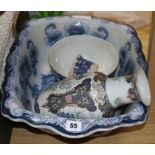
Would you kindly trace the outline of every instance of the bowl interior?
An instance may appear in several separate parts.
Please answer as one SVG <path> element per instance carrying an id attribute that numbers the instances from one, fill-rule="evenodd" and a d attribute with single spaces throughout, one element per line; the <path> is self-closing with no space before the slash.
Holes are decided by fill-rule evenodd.
<path id="1" fill-rule="evenodd" d="M 49 62 L 53 69 L 58 73 L 66 77 L 68 77 L 68 76 L 70 69 L 73 65 L 73 63 L 77 56 L 80 55 L 86 59 L 92 62 L 93 62 L 99 66 L 98 70 L 106 75 L 107 75 L 111 74 L 116 68 L 118 64 L 118 53 L 110 43 L 102 39 L 88 35 L 77 35 L 68 37 L 62 39 L 52 46 L 52 47 L 49 54 Z"/>

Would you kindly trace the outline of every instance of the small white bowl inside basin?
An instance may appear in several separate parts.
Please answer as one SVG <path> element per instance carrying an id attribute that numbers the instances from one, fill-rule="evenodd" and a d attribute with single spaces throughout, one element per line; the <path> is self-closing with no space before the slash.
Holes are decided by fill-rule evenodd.
<path id="1" fill-rule="evenodd" d="M 67 77 L 70 69 L 77 55 L 80 55 L 86 59 L 97 64 L 99 66 L 98 70 L 106 75 L 110 74 L 114 71 L 118 64 L 118 53 L 114 47 L 108 42 L 102 39 L 95 37 L 87 35 L 77 35 L 68 37 L 62 39 L 53 45 L 49 53 L 49 62 L 52 68 L 58 73 L 66 77 Z"/>

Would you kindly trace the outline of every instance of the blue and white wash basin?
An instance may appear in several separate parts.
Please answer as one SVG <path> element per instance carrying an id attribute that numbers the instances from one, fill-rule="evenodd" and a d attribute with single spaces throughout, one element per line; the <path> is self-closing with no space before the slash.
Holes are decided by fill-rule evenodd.
<path id="1" fill-rule="evenodd" d="M 28 22 L 15 40 L 10 50 L 10 52 L 6 60 L 5 77 L 2 88 L 3 97 L 2 100 L 2 115 L 16 122 L 23 122 L 35 128 L 43 129 L 47 129 L 62 136 L 72 138 L 80 138 L 85 137 L 97 132 L 108 132 L 121 127 L 129 127 L 142 124 L 146 121 L 147 115 L 147 108 L 140 102 L 138 102 L 124 106 L 116 111 L 113 117 L 98 119 L 81 119 L 71 118 L 67 115 L 62 113 L 60 116 L 54 115 L 44 115 L 39 113 L 38 106 L 34 102 L 35 97 L 41 92 L 50 86 L 66 78 L 56 73 L 49 65 L 48 58 L 49 51 L 56 42 L 66 37 L 76 35 L 90 35 L 108 41 L 117 51 L 119 56 L 119 60 L 117 68 L 109 77 L 117 77 L 129 74 L 133 74 L 136 70 L 136 66 L 141 66 L 146 74 L 147 70 L 147 65 L 142 49 L 141 44 L 135 31 L 132 27 L 122 24 L 107 20 L 90 17 L 85 18 L 81 17 L 68 17 L 63 16 L 61 17 L 51 17 L 34 20 Z M 72 130 L 68 129 L 68 123 L 79 124 L 80 128 L 76 130 Z"/>

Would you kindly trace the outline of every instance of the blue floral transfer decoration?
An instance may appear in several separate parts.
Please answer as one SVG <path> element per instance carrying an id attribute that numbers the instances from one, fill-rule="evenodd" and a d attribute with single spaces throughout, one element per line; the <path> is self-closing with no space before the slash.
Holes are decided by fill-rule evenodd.
<path id="1" fill-rule="evenodd" d="M 48 88 L 49 87 L 51 87 L 51 85 L 64 79 L 64 77 L 51 70 L 49 74 L 45 75 L 42 74 L 41 76 L 42 90 L 44 90 Z"/>
<path id="2" fill-rule="evenodd" d="M 92 62 L 83 58 L 80 54 L 76 59 L 75 62 L 74 66 L 73 67 L 73 75 L 83 74 L 89 72 L 87 71 L 91 70 L 92 65 L 97 65 Z"/>
<path id="3" fill-rule="evenodd" d="M 28 40 L 27 43 L 27 48 L 29 52 L 28 54 L 29 54 L 30 65 L 31 67 L 31 71 L 35 77 L 37 74 L 36 65 L 38 62 L 37 57 L 38 59 L 37 50 L 37 49 L 33 42 L 30 40 Z"/>
<path id="4" fill-rule="evenodd" d="M 142 46 L 140 41 L 136 32 L 132 27 L 128 27 L 127 29 L 127 33 L 131 35 L 130 40 L 130 42 L 134 44 L 135 48 L 135 51 L 137 55 L 137 60 L 138 64 L 142 67 L 145 72 L 146 73 L 147 73 L 147 69 L 148 67 L 146 63 L 145 57 L 142 51 Z"/>
<path id="5" fill-rule="evenodd" d="M 133 69 L 135 69 L 135 65 L 132 61 L 132 60 L 127 57 L 128 53 L 131 49 L 131 44 L 132 43 L 128 42 L 124 45 L 126 46 L 121 47 L 119 55 L 119 70 L 117 74 L 119 76 L 123 76 L 127 74 L 133 74 L 135 70 Z"/>
<path id="6" fill-rule="evenodd" d="M 94 36 L 105 40 L 106 39 L 108 38 L 108 30 L 107 32 L 106 28 L 102 27 L 98 27 L 97 30 L 97 32 L 92 33 L 92 36 Z"/>
<path id="7" fill-rule="evenodd" d="M 88 27 L 82 23 L 80 22 L 76 22 L 69 24 L 67 28 L 65 30 L 68 36 L 77 35 L 82 35 L 87 33 L 88 31 Z"/>
<path id="8" fill-rule="evenodd" d="M 30 110 L 31 110 L 31 106 L 30 101 L 28 95 L 28 89 L 30 85 L 29 80 L 29 78 L 31 74 L 31 66 L 29 65 L 28 58 L 26 57 L 24 57 L 20 66 L 19 71 L 20 75 L 19 78 L 20 86 L 21 88 L 16 87 L 15 89 L 18 97 L 22 102 L 22 103 L 25 108 L 25 109 Z"/>
<path id="9" fill-rule="evenodd" d="M 45 29 L 45 33 L 46 37 L 45 35 L 45 41 L 47 45 L 52 45 L 62 38 L 62 32 L 57 30 L 56 29 L 56 24 L 52 23 L 50 23 Z"/>

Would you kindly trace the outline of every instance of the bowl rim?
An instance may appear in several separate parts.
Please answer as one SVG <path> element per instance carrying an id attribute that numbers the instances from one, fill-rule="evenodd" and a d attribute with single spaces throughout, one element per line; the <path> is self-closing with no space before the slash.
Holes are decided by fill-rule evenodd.
<path id="1" fill-rule="evenodd" d="M 50 130 L 55 132 L 65 137 L 72 138 L 80 138 L 85 137 L 102 130 L 103 131 L 110 131 L 116 129 L 116 128 L 133 126 L 136 125 L 143 124 L 145 121 L 147 117 L 147 108 L 144 106 L 143 105 L 144 110 L 143 114 L 141 118 L 141 119 L 136 120 L 132 120 L 132 117 L 131 120 L 133 121 L 125 122 L 121 123 L 123 124 L 116 125 L 112 128 L 110 129 L 102 127 L 102 128 L 100 127 L 94 130 L 93 128 L 91 131 L 86 130 L 88 131 L 84 134 L 79 134 L 79 136 L 75 135 L 70 132 L 67 131 L 67 134 L 64 133 L 57 128 L 57 130 L 54 126 L 53 129 L 51 126 L 47 125 L 40 125 L 43 123 L 38 124 L 34 124 L 37 122 L 30 122 L 26 117 L 26 119 L 19 116 L 12 115 L 10 111 L 11 109 L 5 106 L 6 103 L 4 101 L 6 100 L 5 95 L 5 85 L 7 78 L 8 75 L 7 74 L 8 66 L 9 62 L 7 61 L 11 54 L 14 52 L 13 47 L 21 34 L 21 32 L 25 30 L 27 28 L 23 28 L 23 29 L 20 33 L 16 38 L 14 42 L 6 59 L 5 74 L 5 76 L 2 87 L 2 93 L 1 108 L 1 112 L 3 116 L 8 118 L 16 122 L 24 122 L 27 124 L 36 128 L 42 128 Z M 147 70 L 147 66 L 145 58 L 143 53 L 142 52 L 141 42 L 140 41 L 136 32 L 132 27 L 127 25 L 128 24 L 122 24 L 118 22 L 114 22 L 111 20 L 104 19 L 93 17 L 90 16 L 89 20 L 95 19 L 105 21 L 111 22 L 119 26 L 126 32 L 132 34 L 130 35 L 134 35 L 138 41 L 138 45 L 137 51 L 135 51 L 137 55 L 139 54 L 142 58 L 144 63 L 146 63 L 142 66 L 146 74 Z M 48 17 L 48 19 L 59 18 L 63 18 L 65 17 L 73 19 L 77 17 L 71 16 L 61 16 L 59 17 Z M 29 24 L 34 21 L 38 21 L 46 18 L 40 18 L 42 19 L 38 19 L 31 21 L 30 21 L 26 24 Z M 30 114 L 28 111 L 24 110 L 29 116 Z"/>
<path id="2" fill-rule="evenodd" d="M 48 126 L 46 125 L 34 125 L 34 124 L 29 122 L 29 121 L 25 119 L 9 117 L 9 115 L 2 113 L 2 115 L 6 118 L 7 118 L 12 121 L 17 122 L 25 123 L 26 124 L 34 128 L 45 130 L 47 130 L 51 132 L 53 132 L 64 137 L 68 138 L 72 138 L 77 139 L 87 137 L 95 133 L 100 132 L 108 132 L 108 131 L 110 132 L 116 129 L 121 128 L 136 126 L 141 125 L 144 123 L 145 123 L 145 122 L 147 118 L 147 113 L 145 113 L 145 115 L 143 119 L 143 120 L 136 121 L 132 123 L 122 123 L 119 125 L 114 126 L 110 127 L 112 126 L 105 128 L 98 128 L 94 130 L 91 130 L 91 131 L 84 134 L 75 135 L 67 134 L 64 133 L 51 126 L 46 127 Z"/>

